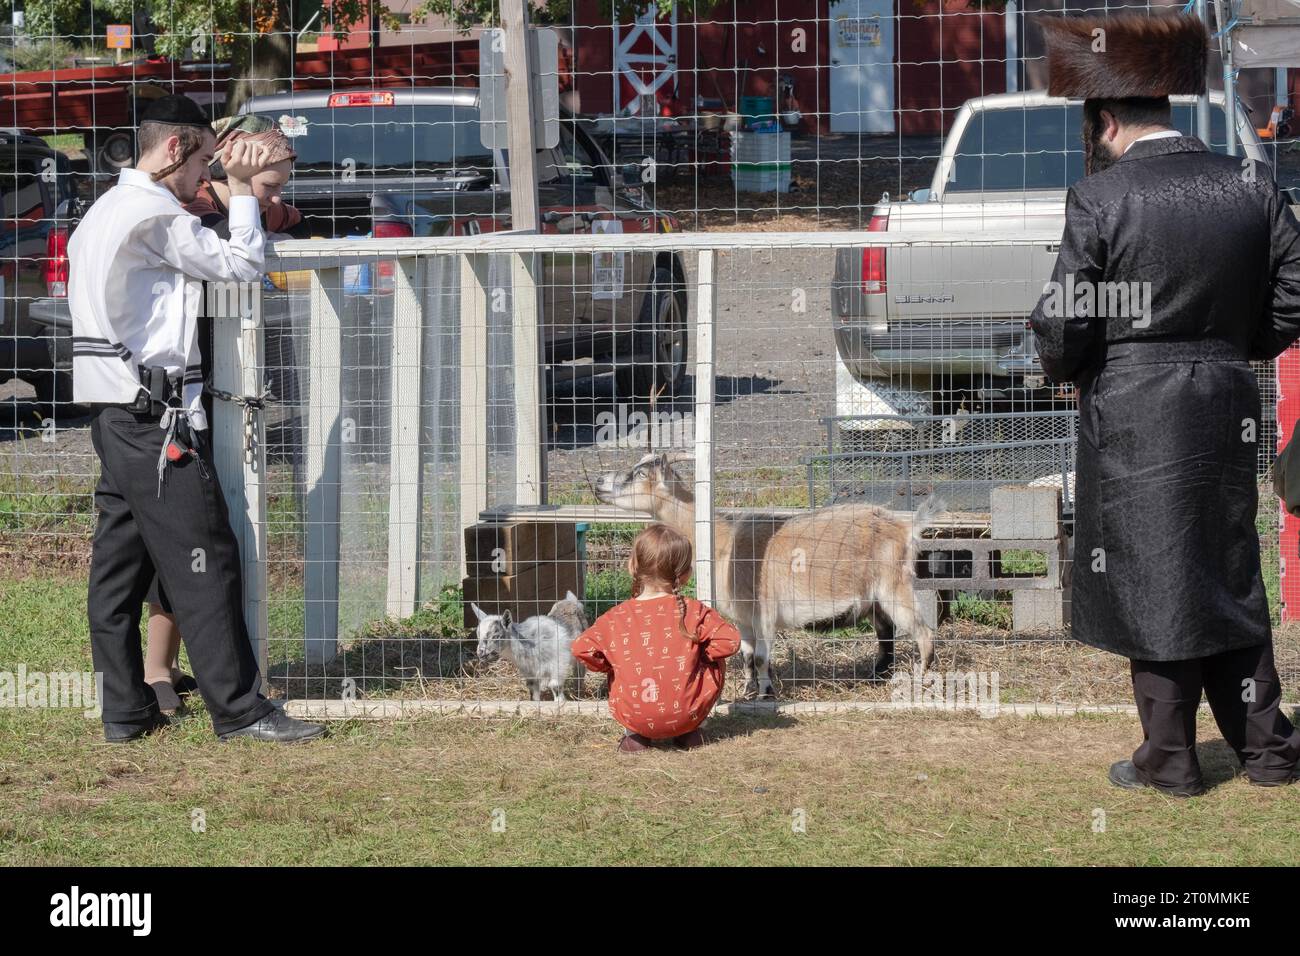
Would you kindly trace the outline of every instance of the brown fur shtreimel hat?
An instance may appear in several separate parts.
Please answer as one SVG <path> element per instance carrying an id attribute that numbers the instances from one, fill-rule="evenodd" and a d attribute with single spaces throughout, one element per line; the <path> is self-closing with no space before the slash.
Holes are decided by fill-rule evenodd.
<path id="1" fill-rule="evenodd" d="M 1049 77 L 1048 95 L 1078 98 L 1100 98 L 1159 97 L 1173 95 L 1197 95 L 1205 93 L 1209 36 L 1203 21 L 1195 15 L 1173 14 L 1126 14 L 1106 17 L 1045 17 L 1037 20 L 1043 30 L 1047 49 Z"/>

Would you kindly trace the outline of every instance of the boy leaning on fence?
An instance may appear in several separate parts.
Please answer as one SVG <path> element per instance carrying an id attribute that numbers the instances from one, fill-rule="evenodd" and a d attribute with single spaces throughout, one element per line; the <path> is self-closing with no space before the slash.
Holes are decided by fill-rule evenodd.
<path id="1" fill-rule="evenodd" d="M 70 240 L 69 304 L 73 322 L 74 400 L 92 407 L 91 438 L 102 467 L 95 498 L 98 521 L 93 541 L 88 610 L 94 667 L 103 677 L 103 717 L 106 740 L 123 741 L 141 737 L 166 724 L 153 692 L 145 682 L 139 627 L 144 600 L 154 571 L 170 595 L 198 684 L 218 735 L 287 742 L 320 736 L 324 728 L 287 717 L 259 693 L 260 677 L 244 622 L 239 550 L 210 452 L 195 333 L 201 281 L 261 281 L 265 237 L 249 182 L 266 163 L 264 146 L 235 141 L 221 156 L 231 189 L 229 240 L 224 240 L 185 210 L 215 153 L 215 137 L 200 107 L 184 96 L 167 96 L 153 102 L 140 119 L 138 167 L 121 171 L 118 183 L 93 205 Z"/>

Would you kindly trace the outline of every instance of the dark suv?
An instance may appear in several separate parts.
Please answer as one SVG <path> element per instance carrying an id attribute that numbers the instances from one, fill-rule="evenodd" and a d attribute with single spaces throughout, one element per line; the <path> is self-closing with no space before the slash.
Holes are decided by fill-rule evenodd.
<path id="1" fill-rule="evenodd" d="M 67 270 L 66 247 L 69 218 L 75 214 L 75 188 L 68 158 L 36 137 L 7 130 L 0 131 L 0 202 L 4 211 L 0 230 L 0 384 L 18 378 L 35 387 L 38 402 L 45 405 L 71 400 L 71 381 L 66 372 L 60 374 L 54 369 L 45 326 L 33 320 L 30 307 L 40 298 L 66 296 Z"/>

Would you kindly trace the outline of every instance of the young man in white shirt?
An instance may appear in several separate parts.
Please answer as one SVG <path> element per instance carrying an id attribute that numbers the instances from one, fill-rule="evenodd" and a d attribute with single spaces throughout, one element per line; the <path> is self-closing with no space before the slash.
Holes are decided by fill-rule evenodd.
<path id="1" fill-rule="evenodd" d="M 172 602 L 198 684 L 218 735 L 288 742 L 320 736 L 324 728 L 287 717 L 259 694 L 260 677 L 244 622 L 239 551 L 211 456 L 206 418 L 202 407 L 196 325 L 204 281 L 259 282 L 262 276 L 264 242 L 258 205 L 248 181 L 265 165 L 261 146 L 238 141 L 221 157 L 231 188 L 229 241 L 223 240 L 183 209 L 214 156 L 215 138 L 201 109 L 185 96 L 169 96 L 153 102 L 143 115 L 138 135 L 140 161 L 91 207 L 70 240 L 69 304 L 73 320 L 74 399 L 95 409 L 90 434 L 101 465 L 88 600 L 94 669 L 103 675 L 102 705 L 106 739 L 117 742 L 142 737 L 166 723 L 145 680 L 139 626 L 143 603 L 155 569 Z"/>

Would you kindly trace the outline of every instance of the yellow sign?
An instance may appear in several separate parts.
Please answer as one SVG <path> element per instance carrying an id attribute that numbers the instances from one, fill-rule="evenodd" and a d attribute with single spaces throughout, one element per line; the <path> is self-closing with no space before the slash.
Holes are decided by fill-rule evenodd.
<path id="1" fill-rule="evenodd" d="M 111 49 L 130 49 L 132 45 L 132 29 L 130 25 L 107 25 L 106 30 L 106 48 Z"/>
<path id="2" fill-rule="evenodd" d="M 880 21 L 878 15 L 868 18 L 862 18 L 840 17 L 836 19 L 839 43 L 840 47 L 859 46 L 880 46 L 882 38 Z"/>

